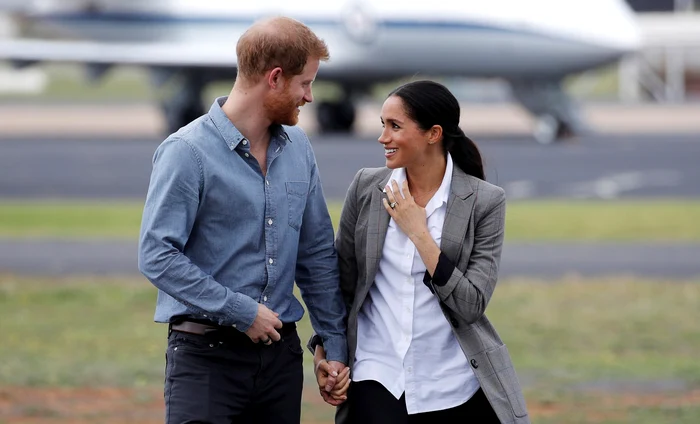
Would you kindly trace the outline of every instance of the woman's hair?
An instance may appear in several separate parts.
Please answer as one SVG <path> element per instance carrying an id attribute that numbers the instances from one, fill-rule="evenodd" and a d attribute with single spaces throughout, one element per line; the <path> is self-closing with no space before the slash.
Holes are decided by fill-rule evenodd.
<path id="1" fill-rule="evenodd" d="M 481 155 L 475 143 L 467 137 L 459 126 L 460 118 L 460 106 L 458 101 L 450 91 L 443 85 L 432 81 L 416 81 L 408 83 L 397 88 L 389 94 L 389 97 L 396 96 L 402 99 L 406 113 L 422 130 L 427 131 L 435 125 L 441 125 L 443 132 L 443 149 L 445 153 L 449 152 L 455 164 L 465 173 L 484 180 L 485 178 Z"/>

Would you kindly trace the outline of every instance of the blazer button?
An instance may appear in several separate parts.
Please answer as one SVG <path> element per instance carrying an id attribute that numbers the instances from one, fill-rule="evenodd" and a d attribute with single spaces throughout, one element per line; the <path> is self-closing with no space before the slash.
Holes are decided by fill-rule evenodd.
<path id="1" fill-rule="evenodd" d="M 470 363 L 474 369 L 477 369 L 478 368 L 478 364 L 476 360 L 471 358 Z"/>

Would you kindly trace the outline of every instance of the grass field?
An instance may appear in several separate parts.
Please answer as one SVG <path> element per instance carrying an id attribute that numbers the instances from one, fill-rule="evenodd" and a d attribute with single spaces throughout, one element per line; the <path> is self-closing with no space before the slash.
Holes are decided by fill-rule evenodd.
<path id="1" fill-rule="evenodd" d="M 700 241 L 700 201 L 695 200 L 621 201 L 511 201 L 507 208 L 506 239 L 513 241 L 562 240 L 597 241 L 678 241 L 695 242 Z M 109 237 L 135 239 L 138 235 L 143 203 L 77 202 L 52 201 L 22 202 L 5 201 L 0 203 L 0 237 L 101 238 Z M 342 204 L 335 202 L 329 205 L 333 221 L 337 224 Z"/>
<path id="2" fill-rule="evenodd" d="M 514 279 L 500 283 L 487 313 L 507 344 L 525 389 L 534 423 L 700 423 L 700 329 L 700 281 L 644 281 L 617 278 L 611 279 L 546 281 Z M 162 388 L 165 327 L 151 322 L 156 291 L 141 278 L 106 279 L 96 278 L 41 279 L 0 275 L 0 423 L 71 423 L 162 422 Z M 310 371 L 310 354 L 305 354 L 307 373 L 304 409 L 305 423 L 329 422 L 333 410 L 318 401 Z M 308 337 L 311 331 L 306 317 L 301 323 L 302 340 Z"/>

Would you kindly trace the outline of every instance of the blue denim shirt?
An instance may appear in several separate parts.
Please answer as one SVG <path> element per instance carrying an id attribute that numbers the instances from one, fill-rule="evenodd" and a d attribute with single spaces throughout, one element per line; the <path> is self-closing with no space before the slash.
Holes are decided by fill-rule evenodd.
<path id="1" fill-rule="evenodd" d="M 214 102 L 209 112 L 168 137 L 157 149 L 153 158 L 153 169 L 143 214 L 138 253 L 139 270 L 159 289 L 154 320 L 168 323 L 172 317 L 184 315 L 194 319 L 204 319 L 245 332 L 254 322 L 259 302 L 278 313 L 281 321 L 287 323 L 300 321 L 305 311 L 292 292 L 295 280 L 309 312 L 313 328 L 322 338 L 328 359 L 347 363 L 347 353 L 344 318 L 346 312 L 339 286 L 338 264 L 333 242 L 333 228 L 324 197 L 314 154 L 306 134 L 298 127 L 275 127 L 267 153 L 267 172 L 265 177 L 250 150 L 250 145 L 221 109 L 226 97 L 221 97 Z"/>

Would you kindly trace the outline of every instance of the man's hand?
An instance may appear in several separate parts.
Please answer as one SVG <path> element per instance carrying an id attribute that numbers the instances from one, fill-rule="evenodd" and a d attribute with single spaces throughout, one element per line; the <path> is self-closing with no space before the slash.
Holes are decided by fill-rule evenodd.
<path id="1" fill-rule="evenodd" d="M 349 373 L 350 369 L 340 362 L 336 361 L 329 361 L 321 359 L 315 362 L 315 374 L 319 387 L 319 391 L 324 401 L 333 406 L 337 406 L 343 403 L 347 398 L 347 391 L 350 384 Z"/>
<path id="2" fill-rule="evenodd" d="M 252 325 L 245 333 L 255 344 L 261 341 L 266 344 L 270 344 L 274 341 L 279 341 L 281 337 L 279 333 L 275 329 L 282 329 L 282 323 L 278 318 L 279 314 L 272 311 L 264 305 L 258 303 L 258 313 Z"/>

